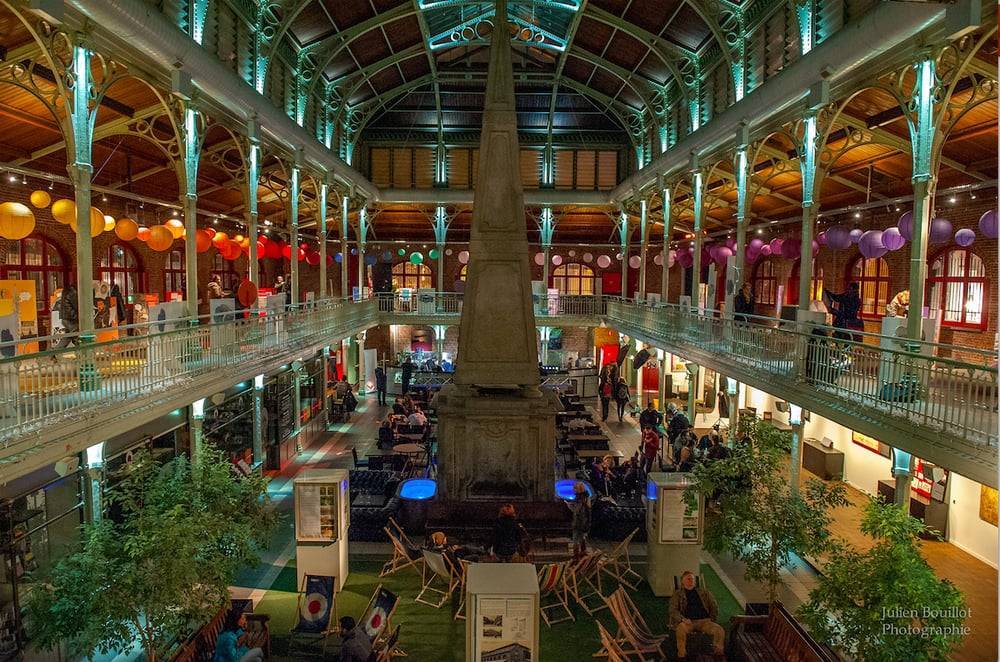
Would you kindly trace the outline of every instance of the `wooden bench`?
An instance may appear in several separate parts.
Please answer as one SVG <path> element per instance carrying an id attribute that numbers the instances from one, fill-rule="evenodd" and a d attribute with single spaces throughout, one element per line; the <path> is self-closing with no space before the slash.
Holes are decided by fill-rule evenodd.
<path id="1" fill-rule="evenodd" d="M 768 616 L 734 616 L 731 621 L 732 626 L 731 639 L 734 659 L 749 662 L 836 662 L 840 659 L 833 651 L 815 641 L 780 602 L 775 602 L 771 607 Z"/>
<path id="2" fill-rule="evenodd" d="M 170 662 L 210 662 L 213 658 L 217 640 L 225 624 L 227 615 L 234 606 L 228 605 L 215 614 L 210 621 L 190 635 L 186 641 L 170 656 Z M 270 657 L 269 615 L 246 613 L 247 625 L 246 631 L 249 636 L 247 644 L 251 647 L 260 647 L 264 652 L 266 658 Z"/>

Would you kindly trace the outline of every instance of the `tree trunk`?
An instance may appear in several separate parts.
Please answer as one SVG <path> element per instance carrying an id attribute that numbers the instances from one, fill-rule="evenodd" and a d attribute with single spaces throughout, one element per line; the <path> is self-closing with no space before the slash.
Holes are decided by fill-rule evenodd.
<path id="1" fill-rule="evenodd" d="M 773 536 L 772 539 L 769 561 L 769 603 L 773 604 L 776 600 L 777 586 L 779 581 L 776 543 L 775 545 Z"/>

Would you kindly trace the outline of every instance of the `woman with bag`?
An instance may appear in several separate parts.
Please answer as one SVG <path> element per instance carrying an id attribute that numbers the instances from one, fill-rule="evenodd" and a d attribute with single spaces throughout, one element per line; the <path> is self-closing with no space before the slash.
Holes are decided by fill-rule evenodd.
<path id="1" fill-rule="evenodd" d="M 630 401 L 630 395 L 628 386 L 624 378 L 619 378 L 614 391 L 614 395 L 616 402 L 619 422 L 622 422 L 626 406 Z"/>

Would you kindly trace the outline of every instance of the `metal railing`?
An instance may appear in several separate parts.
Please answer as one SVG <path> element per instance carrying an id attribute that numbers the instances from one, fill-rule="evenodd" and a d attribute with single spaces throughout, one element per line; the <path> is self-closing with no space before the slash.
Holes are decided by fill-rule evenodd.
<path id="1" fill-rule="evenodd" d="M 770 318 L 748 317 L 738 320 L 708 313 L 701 314 L 673 305 L 649 306 L 617 300 L 607 302 L 607 320 L 668 346 L 690 347 L 719 357 L 718 363 L 738 366 L 768 377 L 772 383 L 798 388 L 809 387 L 821 397 L 837 400 L 856 409 L 860 406 L 958 437 L 976 446 L 997 446 L 997 370 L 988 353 L 927 342 L 912 342 L 900 338 L 849 332 L 821 325 L 807 325 Z M 957 360 L 942 355 L 958 349 L 973 360 Z"/>
<path id="2" fill-rule="evenodd" d="M 42 426 L 94 414 L 107 407 L 116 407 L 173 389 L 182 389 L 196 378 L 243 364 L 282 358 L 284 354 L 338 339 L 371 323 L 375 318 L 374 301 L 353 302 L 339 300 L 326 300 L 290 308 L 285 311 L 263 315 L 256 311 L 248 317 L 212 324 L 191 325 L 189 320 L 159 322 L 162 331 L 124 337 L 111 341 L 57 349 L 0 359 L 0 441 L 6 449 L 17 438 Z"/>
<path id="3" fill-rule="evenodd" d="M 452 292 L 428 292 L 403 295 L 398 293 L 377 295 L 379 313 L 383 315 L 419 317 L 459 317 L 462 311 L 463 294 Z M 604 313 L 605 300 L 601 297 L 572 295 L 534 295 L 533 306 L 536 318 L 565 317 L 598 317 Z"/>

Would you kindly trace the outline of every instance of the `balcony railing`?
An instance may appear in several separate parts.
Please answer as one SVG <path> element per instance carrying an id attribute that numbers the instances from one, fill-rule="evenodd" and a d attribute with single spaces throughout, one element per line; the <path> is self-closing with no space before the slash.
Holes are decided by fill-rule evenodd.
<path id="1" fill-rule="evenodd" d="M 397 294 L 377 294 L 379 314 L 385 316 L 458 318 L 462 310 L 463 294 L 451 292 L 428 292 L 405 295 Z M 533 299 L 533 307 L 537 321 L 557 317 L 598 317 L 604 313 L 605 301 L 602 297 L 570 295 L 535 295 Z"/>
<path id="2" fill-rule="evenodd" d="M 47 425 L 93 416 L 109 407 L 117 408 L 174 389 L 182 389 L 198 377 L 263 361 L 335 340 L 365 327 L 375 318 L 374 301 L 354 303 L 340 300 L 328 300 L 262 316 L 258 314 L 230 321 L 192 325 L 190 320 L 155 322 L 141 333 L 111 341 L 57 349 L 0 359 L 0 441 L 6 449 Z"/>
<path id="3" fill-rule="evenodd" d="M 830 327 L 810 325 L 807 330 L 797 323 L 768 318 L 751 317 L 741 320 L 687 311 L 675 305 L 648 306 L 612 300 L 607 305 L 607 319 L 625 331 L 632 330 L 652 342 L 660 341 L 667 347 L 690 347 L 718 357 L 718 363 L 731 365 L 768 376 L 772 384 L 798 388 L 808 386 L 820 396 L 835 400 L 861 414 L 864 409 L 929 428 L 979 447 L 997 447 L 997 371 L 994 356 L 986 352 L 926 342 L 913 342 L 899 338 L 860 333 L 844 337 L 841 331 Z M 963 360 L 948 357 L 958 354 Z"/>

